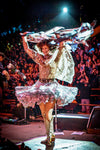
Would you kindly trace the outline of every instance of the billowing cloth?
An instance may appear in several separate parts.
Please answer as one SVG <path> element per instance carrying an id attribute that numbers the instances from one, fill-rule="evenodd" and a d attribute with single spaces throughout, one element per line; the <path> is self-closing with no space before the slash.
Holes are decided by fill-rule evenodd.
<path id="1" fill-rule="evenodd" d="M 70 29 L 66 29 L 63 27 L 55 27 L 45 32 L 44 31 L 36 33 L 30 32 L 21 33 L 23 34 L 21 35 L 26 35 L 28 37 L 28 41 L 35 43 L 38 43 L 42 41 L 43 40 L 47 39 L 51 39 L 51 43 L 53 43 L 53 44 L 58 42 L 60 42 L 58 41 L 62 39 L 63 41 L 68 40 L 64 43 L 67 45 L 69 45 L 71 50 L 73 51 L 73 48 L 75 52 L 75 48 L 76 47 L 77 49 L 76 43 L 77 45 L 84 42 L 85 45 L 87 45 L 86 40 L 94 33 L 94 29 L 93 29 L 96 24 L 96 21 L 95 20 L 90 24 L 86 22 L 87 23 L 82 23 L 80 27 Z M 60 37 L 58 39 L 56 36 L 57 32 L 58 33 Z M 74 44 L 75 46 L 74 48 Z"/>
<path id="2" fill-rule="evenodd" d="M 34 107 L 35 102 L 37 102 L 37 104 L 40 104 L 42 102 L 46 103 L 45 102 L 50 100 L 51 101 L 55 100 L 56 98 L 58 106 L 59 105 L 63 105 L 61 106 L 67 105 L 67 104 L 72 102 L 75 98 L 75 97 L 77 94 L 78 89 L 75 87 L 70 87 L 61 85 L 55 80 L 51 82 L 43 83 L 38 80 L 34 85 L 30 86 L 18 86 L 15 88 L 16 94 L 18 101 L 22 103 L 24 107 L 28 107 L 29 106 Z"/>
<path id="3" fill-rule="evenodd" d="M 56 72 L 55 77 L 57 79 L 70 83 L 72 83 L 74 74 L 74 62 L 72 56 L 70 52 L 67 48 L 64 48 L 63 52 L 59 60 Z"/>

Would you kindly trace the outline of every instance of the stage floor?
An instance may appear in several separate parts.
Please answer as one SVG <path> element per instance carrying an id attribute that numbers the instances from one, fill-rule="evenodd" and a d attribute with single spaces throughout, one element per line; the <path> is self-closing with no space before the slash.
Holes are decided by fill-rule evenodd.
<path id="1" fill-rule="evenodd" d="M 32 150 L 100 150 L 100 146 L 99 146 L 93 142 L 88 141 L 72 140 L 57 138 L 56 137 L 55 144 L 50 147 L 43 144 L 41 144 L 41 140 L 43 140 L 47 137 L 43 136 L 45 137 L 39 137 L 29 140 L 25 142 L 24 141 L 25 146 L 27 146 Z"/>
<path id="2" fill-rule="evenodd" d="M 55 144 L 54 146 L 49 148 L 39 142 L 42 140 L 46 138 L 46 136 L 45 138 L 46 133 L 43 121 L 43 119 L 38 119 L 31 122 L 28 123 L 30 124 L 22 124 L 20 125 L 16 124 L 4 123 L 2 122 L 0 127 L 1 129 L 1 137 L 8 139 L 16 144 L 24 142 L 26 146 L 28 146 L 33 150 L 100 150 L 100 135 L 94 134 L 87 134 L 86 130 L 75 130 L 73 127 L 73 130 L 68 130 L 70 129 L 64 130 L 59 134 L 59 132 L 56 133 L 56 139 Z M 88 119 L 88 116 L 84 116 L 76 115 L 70 114 L 72 115 L 67 114 L 66 117 L 63 113 L 63 119 L 67 118 L 66 121 L 66 127 L 69 123 L 69 122 L 75 126 L 75 122 L 77 125 L 77 120 L 81 120 Z M 59 119 L 62 118 L 62 114 L 60 115 L 58 115 L 58 121 L 59 123 Z M 75 119 L 75 121 L 71 121 Z M 61 119 L 60 122 L 62 122 Z M 80 125 L 81 127 L 81 122 Z M 76 116 L 76 120 L 75 118 Z M 69 121 L 68 119 L 69 117 Z"/>

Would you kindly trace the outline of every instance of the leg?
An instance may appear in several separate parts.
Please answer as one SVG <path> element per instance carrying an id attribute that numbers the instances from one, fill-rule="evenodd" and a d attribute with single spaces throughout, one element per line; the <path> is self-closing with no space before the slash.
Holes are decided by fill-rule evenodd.
<path id="1" fill-rule="evenodd" d="M 54 105 L 55 105 L 55 101 L 51 102 L 47 102 L 46 105 L 45 109 L 46 111 L 46 120 L 48 123 L 49 128 L 48 129 L 47 137 L 48 141 L 47 139 L 47 145 L 50 146 L 54 143 L 55 139 L 54 131 L 53 122 L 53 114 L 52 116 Z"/>
<path id="2" fill-rule="evenodd" d="M 46 114 L 45 109 L 45 105 L 42 101 L 42 103 L 40 103 L 39 108 L 40 106 L 41 113 L 43 118 L 46 131 L 46 134 L 48 134 L 48 129 L 49 131 L 48 127 L 49 128 L 47 124 L 49 123 L 46 121 Z M 47 139 L 43 141 L 41 141 L 42 144 L 46 144 L 47 143 Z"/>
<path id="3" fill-rule="evenodd" d="M 39 106 L 40 108 L 43 119 L 45 118 L 45 105 L 42 101 L 42 104 L 41 102 Z"/>
<path id="4" fill-rule="evenodd" d="M 50 122 L 50 132 L 52 141 L 55 141 L 54 128 L 53 121 L 54 119 L 53 116 Z"/>
<path id="5" fill-rule="evenodd" d="M 53 102 L 47 102 L 46 104 L 42 103 L 40 105 L 41 112 L 43 117 L 46 130 L 47 137 L 48 138 L 40 143 L 44 144 L 47 144 L 49 146 L 53 145 L 52 144 L 55 140 L 54 132 L 53 125 L 53 115 L 52 114 L 55 103 L 55 101 Z"/>

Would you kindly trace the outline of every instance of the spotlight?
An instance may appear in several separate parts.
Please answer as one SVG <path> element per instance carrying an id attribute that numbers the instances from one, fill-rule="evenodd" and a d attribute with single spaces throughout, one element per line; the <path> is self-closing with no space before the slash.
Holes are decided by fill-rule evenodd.
<path id="1" fill-rule="evenodd" d="M 64 13 L 67 13 L 68 11 L 67 7 L 64 7 L 63 10 Z"/>

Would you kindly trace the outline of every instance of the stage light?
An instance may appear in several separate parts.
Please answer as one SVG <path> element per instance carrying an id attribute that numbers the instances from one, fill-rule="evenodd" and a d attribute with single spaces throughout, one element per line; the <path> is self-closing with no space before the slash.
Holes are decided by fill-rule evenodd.
<path id="1" fill-rule="evenodd" d="M 68 12 L 68 8 L 66 7 L 64 7 L 63 10 L 64 13 L 67 13 Z"/>

